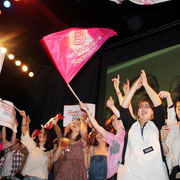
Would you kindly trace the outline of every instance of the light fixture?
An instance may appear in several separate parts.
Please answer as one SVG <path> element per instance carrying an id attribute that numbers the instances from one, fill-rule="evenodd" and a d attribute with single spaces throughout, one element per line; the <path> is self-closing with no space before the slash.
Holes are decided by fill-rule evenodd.
<path id="1" fill-rule="evenodd" d="M 0 51 L 5 54 L 7 51 L 7 49 L 3 47 L 0 47 Z"/>
<path id="2" fill-rule="evenodd" d="M 24 72 L 27 72 L 28 68 L 25 64 L 24 66 L 23 64 L 22 69 Z"/>
<path id="3" fill-rule="evenodd" d="M 33 77 L 34 75 L 34 73 L 33 72 L 29 72 L 29 77 Z"/>
<path id="4" fill-rule="evenodd" d="M 20 60 L 16 60 L 15 62 L 16 66 L 20 66 L 21 65 L 21 61 Z"/>
<path id="5" fill-rule="evenodd" d="M 9 54 L 8 57 L 11 61 L 12 60 L 14 59 L 14 55 L 13 54 Z"/>
<path id="6" fill-rule="evenodd" d="M 5 0 L 3 4 L 5 6 L 3 7 L 9 8 L 11 5 L 10 1 L 6 0 Z"/>

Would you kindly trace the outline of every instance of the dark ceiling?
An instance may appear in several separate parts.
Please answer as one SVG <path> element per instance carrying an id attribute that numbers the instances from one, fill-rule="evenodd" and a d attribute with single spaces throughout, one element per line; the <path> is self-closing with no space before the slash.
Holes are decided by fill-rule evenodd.
<path id="1" fill-rule="evenodd" d="M 155 31 L 164 27 L 170 27 L 180 22 L 179 0 L 174 0 L 154 5 L 144 6 L 136 5 L 126 0 L 121 6 L 107 0 L 21 0 L 17 1 L 11 0 L 12 4 L 11 8 L 5 9 L 2 4 L 3 1 L 0 1 L 0 7 L 1 11 L 0 20 L 0 46 L 4 46 L 8 49 L 8 53 L 13 53 L 16 59 L 19 59 L 31 68 L 46 67 L 53 66 L 40 44 L 40 39 L 44 36 L 57 31 L 72 27 L 105 27 L 114 29 L 118 33 L 118 37 L 112 38 L 108 42 L 114 43 L 122 41 L 151 31 Z M 1 94 L 1 98 L 10 100 L 17 96 L 21 101 L 16 99 L 16 104 L 21 104 L 26 91 L 23 91 L 23 86 L 27 88 L 27 84 L 30 86 L 32 82 L 22 75 L 22 72 L 16 67 L 6 58 L 3 67 L 0 78 L 1 88 L 0 92 Z"/>

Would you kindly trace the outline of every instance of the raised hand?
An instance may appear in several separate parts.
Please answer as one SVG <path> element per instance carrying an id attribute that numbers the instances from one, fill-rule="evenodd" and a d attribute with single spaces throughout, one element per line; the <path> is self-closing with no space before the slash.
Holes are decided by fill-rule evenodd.
<path id="1" fill-rule="evenodd" d="M 57 124 L 59 120 L 59 114 L 57 114 L 54 118 L 54 123 L 53 121 L 54 125 L 58 125 Z"/>
<path id="2" fill-rule="evenodd" d="M 142 87 L 142 76 L 138 76 L 140 77 L 134 82 L 133 86 L 136 90 Z"/>
<path id="3" fill-rule="evenodd" d="M 167 136 L 170 131 L 170 128 L 167 127 L 167 125 L 163 125 L 165 126 L 162 126 L 160 133 L 161 131 L 161 141 L 164 142 L 165 141 Z"/>
<path id="4" fill-rule="evenodd" d="M 26 114 L 24 110 L 20 110 L 19 112 L 22 117 L 25 118 L 26 118 Z"/>
<path id="5" fill-rule="evenodd" d="M 125 95 L 129 92 L 130 86 L 129 80 L 128 77 L 125 84 L 124 82 L 122 89 L 123 87 L 123 91 Z"/>
<path id="6" fill-rule="evenodd" d="M 171 95 L 170 94 L 168 91 L 160 91 L 159 94 L 158 94 L 161 99 L 166 98 Z"/>
<path id="7" fill-rule="evenodd" d="M 120 77 L 118 73 L 117 76 L 117 78 L 114 78 L 112 79 L 114 88 L 115 88 L 116 92 L 120 92 L 119 91 Z"/>
<path id="8" fill-rule="evenodd" d="M 80 108 L 85 111 L 87 111 L 89 109 L 87 105 L 80 101 L 79 102 Z"/>
<path id="9" fill-rule="evenodd" d="M 110 96 L 106 103 L 106 105 L 108 108 L 112 108 L 110 107 L 114 106 L 114 101 L 111 96 Z"/>
<path id="10" fill-rule="evenodd" d="M 141 70 L 141 72 L 142 84 L 143 86 L 148 84 L 147 78 L 146 74 L 144 70 Z"/>

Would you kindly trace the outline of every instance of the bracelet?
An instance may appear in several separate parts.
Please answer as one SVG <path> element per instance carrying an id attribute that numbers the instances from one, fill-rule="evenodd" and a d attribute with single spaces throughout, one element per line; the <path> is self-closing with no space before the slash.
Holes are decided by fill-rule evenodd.
<path id="1" fill-rule="evenodd" d="M 162 143 L 166 142 L 164 141 L 166 140 L 161 140 Z"/>
<path id="2" fill-rule="evenodd" d="M 120 91 L 115 94 L 118 95 L 122 93 Z"/>
<path id="3" fill-rule="evenodd" d="M 20 126 L 27 126 L 27 124 L 23 125 L 23 124 Z"/>

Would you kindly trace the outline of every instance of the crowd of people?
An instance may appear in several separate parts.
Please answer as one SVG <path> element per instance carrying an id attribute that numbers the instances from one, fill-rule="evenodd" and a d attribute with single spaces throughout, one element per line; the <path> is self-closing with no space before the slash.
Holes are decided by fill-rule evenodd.
<path id="1" fill-rule="evenodd" d="M 154 180 L 171 180 L 180 179 L 180 98 L 177 97 L 177 101 L 173 103 L 170 92 L 162 91 L 157 94 L 151 87 L 148 82 L 146 74 L 143 69 L 131 87 L 128 79 L 122 87 L 123 93 L 120 92 L 120 79 L 119 75 L 112 80 L 119 104 L 116 108 L 114 101 L 111 96 L 107 101 L 106 106 L 111 110 L 112 116 L 106 122 L 104 127 L 100 126 L 95 118 L 92 114 L 87 105 L 80 101 L 79 104 L 81 110 L 85 112 L 87 116 L 80 117 L 67 126 L 62 132 L 58 124 L 59 119 L 58 116 L 54 117 L 54 127 L 53 129 L 43 128 L 39 132 L 35 131 L 30 135 L 30 119 L 23 110 L 19 112 L 22 117 L 21 128 L 21 139 L 16 139 L 16 133 L 12 132 L 11 140 L 7 142 L 6 133 L 6 127 L 2 127 L 0 148 L 1 152 L 0 167 L 0 179 L 8 179 L 43 180 L 51 179 L 60 180 L 116 180 L 143 180 L 147 179 Z M 136 92 L 140 88 L 144 88 L 148 97 L 139 101 L 136 114 L 134 111 L 131 102 Z M 165 111 L 162 103 L 162 99 L 167 99 L 167 111 Z M 55 131 L 57 137 L 53 139 L 52 129 Z"/>

